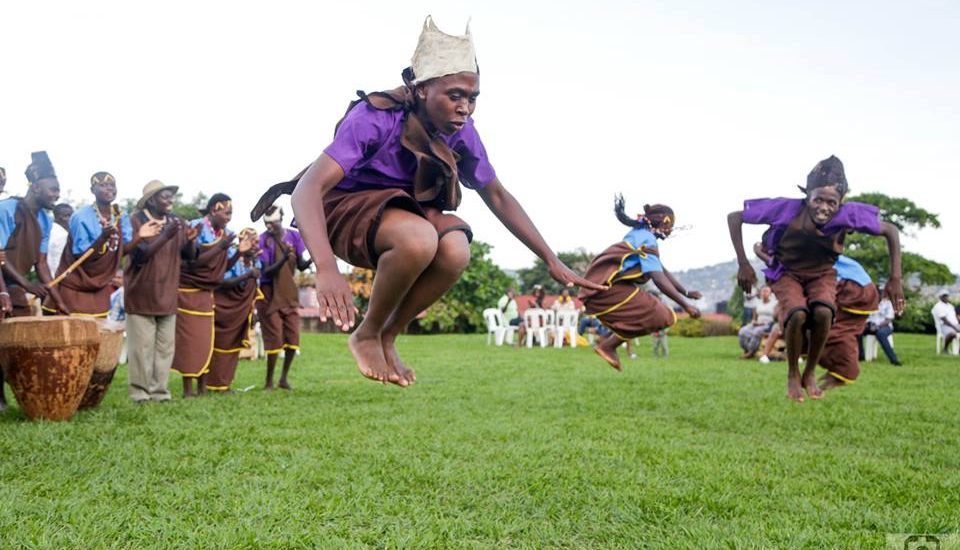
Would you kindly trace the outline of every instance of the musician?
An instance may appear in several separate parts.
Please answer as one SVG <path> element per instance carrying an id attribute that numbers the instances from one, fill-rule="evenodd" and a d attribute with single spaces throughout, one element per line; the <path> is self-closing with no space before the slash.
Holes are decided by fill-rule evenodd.
<path id="1" fill-rule="evenodd" d="M 114 289 L 111 284 L 120 266 L 122 254 L 131 252 L 143 239 L 156 236 L 160 231 L 157 225 L 142 225 L 135 237 L 129 215 L 120 212 L 119 206 L 113 203 L 117 195 L 116 179 L 109 172 L 96 172 L 91 178 L 90 190 L 95 200 L 94 204 L 82 207 L 70 218 L 68 239 L 57 273 L 58 287 L 65 306 L 71 315 L 98 318 L 106 318 L 111 307 L 110 298 Z M 44 313 L 65 314 L 66 312 L 55 309 L 49 298 L 44 301 Z"/>
<path id="2" fill-rule="evenodd" d="M 264 218 L 267 231 L 261 234 L 259 239 L 260 259 L 263 269 L 260 280 L 260 287 L 265 299 L 256 302 L 267 361 L 265 390 L 272 390 L 276 362 L 281 351 L 285 351 L 284 362 L 278 384 L 280 388 L 289 390 L 288 374 L 299 346 L 299 293 L 294 277 L 295 270 L 306 270 L 313 261 L 303 257 L 306 249 L 298 231 L 284 228 L 282 224 L 283 212 L 280 207 L 273 206 L 268 209 Z"/>
<path id="3" fill-rule="evenodd" d="M 25 171 L 30 186 L 24 198 L 14 197 L 0 201 L 0 246 L 5 252 L 6 258 L 2 266 L 3 276 L 11 299 L 13 316 L 29 316 L 33 314 L 26 294 L 29 293 L 42 299 L 50 295 L 53 302 L 64 311 L 68 311 L 62 304 L 60 295 L 56 288 L 48 286 L 52 278 L 48 268 L 46 258 L 52 221 L 47 211 L 52 210 L 60 195 L 59 182 L 46 151 L 32 153 L 32 162 Z M 37 280 L 31 280 L 28 275 L 33 269 Z"/>

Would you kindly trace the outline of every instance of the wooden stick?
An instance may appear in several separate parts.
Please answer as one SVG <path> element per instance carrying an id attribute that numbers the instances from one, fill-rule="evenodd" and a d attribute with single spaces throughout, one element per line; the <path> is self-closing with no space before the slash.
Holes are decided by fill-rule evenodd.
<path id="1" fill-rule="evenodd" d="M 96 251 L 93 246 L 86 251 L 64 271 L 49 283 L 47 284 L 47 288 L 51 288 L 58 284 L 77 268 Z"/>

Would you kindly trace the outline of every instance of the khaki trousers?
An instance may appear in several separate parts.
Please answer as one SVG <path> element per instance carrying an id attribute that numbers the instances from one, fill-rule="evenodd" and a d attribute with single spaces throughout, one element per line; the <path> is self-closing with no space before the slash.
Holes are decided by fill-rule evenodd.
<path id="1" fill-rule="evenodd" d="M 158 316 L 146 316 L 127 313 L 126 324 L 128 351 L 129 395 L 135 402 L 150 400 L 159 401 L 171 400 L 171 396 L 167 386 L 170 370 L 175 352 L 176 315 Z"/>

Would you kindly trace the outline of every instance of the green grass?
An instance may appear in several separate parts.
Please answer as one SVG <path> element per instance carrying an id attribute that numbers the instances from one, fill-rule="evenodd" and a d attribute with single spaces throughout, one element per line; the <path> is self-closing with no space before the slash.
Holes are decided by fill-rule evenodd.
<path id="1" fill-rule="evenodd" d="M 342 335 L 307 335 L 293 371 L 294 393 L 261 391 L 134 407 L 126 398 L 126 372 L 122 368 L 102 407 L 65 423 L 27 422 L 15 406 L 0 416 L 0 548 L 884 548 L 884 533 L 943 533 L 960 531 L 960 357 L 933 356 L 933 337 L 897 334 L 896 346 L 907 366 L 896 370 L 884 361 L 865 365 L 858 384 L 829 393 L 824 401 L 793 404 L 784 398 L 785 367 L 738 360 L 735 338 L 671 339 L 671 358 L 655 361 L 643 339 L 638 362 L 625 359 L 626 371 L 618 375 L 589 350 L 488 348 L 482 335 L 411 337 L 401 340 L 401 352 L 418 371 L 419 383 L 406 390 L 362 380 L 352 365 Z M 262 383 L 263 362 L 242 362 L 235 388 Z M 171 386 L 179 394 L 180 377 L 172 375 Z"/>

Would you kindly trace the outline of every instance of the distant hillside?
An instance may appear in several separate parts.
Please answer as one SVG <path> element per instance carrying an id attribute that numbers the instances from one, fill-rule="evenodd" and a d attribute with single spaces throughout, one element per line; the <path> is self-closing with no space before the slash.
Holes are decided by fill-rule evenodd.
<path id="1" fill-rule="evenodd" d="M 737 263 L 735 259 L 728 262 L 672 273 L 688 290 L 699 290 L 705 296 L 696 305 L 706 312 L 715 311 L 716 303 L 729 300 L 736 285 Z M 758 260 L 754 260 L 752 264 L 762 282 L 762 275 L 760 271 L 764 265 Z"/>

